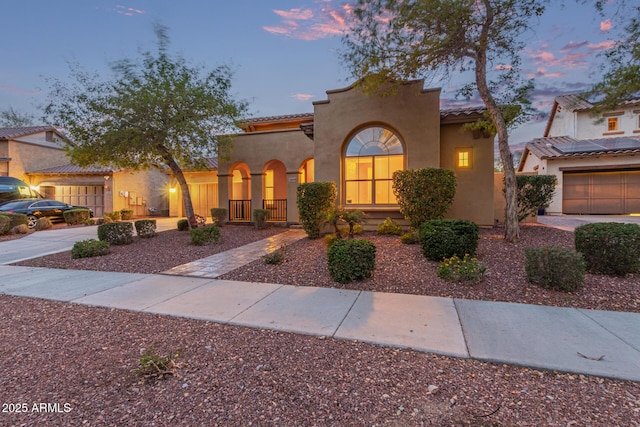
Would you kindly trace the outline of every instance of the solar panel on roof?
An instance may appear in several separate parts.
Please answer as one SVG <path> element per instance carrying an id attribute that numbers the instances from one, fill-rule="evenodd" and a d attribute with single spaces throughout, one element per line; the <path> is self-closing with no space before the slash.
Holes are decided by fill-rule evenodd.
<path id="1" fill-rule="evenodd" d="M 631 138 L 613 138 L 611 139 L 603 139 L 587 141 L 577 141 L 555 145 L 555 148 L 565 154 L 578 153 L 600 152 L 635 149 L 640 149 L 640 140 Z"/>

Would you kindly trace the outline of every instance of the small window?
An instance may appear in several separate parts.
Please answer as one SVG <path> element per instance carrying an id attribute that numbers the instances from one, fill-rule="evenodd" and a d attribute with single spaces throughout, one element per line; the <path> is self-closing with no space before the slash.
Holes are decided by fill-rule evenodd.
<path id="1" fill-rule="evenodd" d="M 617 117 L 607 118 L 607 129 L 609 132 L 618 130 L 618 119 Z"/>
<path id="2" fill-rule="evenodd" d="M 473 159 L 473 153 L 472 148 L 456 148 L 456 160 L 455 158 L 457 168 L 462 169 L 468 169 L 472 167 Z"/>

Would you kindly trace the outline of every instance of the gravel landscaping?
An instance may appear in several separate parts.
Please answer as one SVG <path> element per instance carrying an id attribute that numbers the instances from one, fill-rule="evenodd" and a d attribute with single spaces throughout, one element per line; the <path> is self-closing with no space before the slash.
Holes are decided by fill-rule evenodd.
<path id="1" fill-rule="evenodd" d="M 368 344 L 218 324 L 194 320 L 0 295 L 2 368 L 0 375 L 1 425 L 38 426 L 46 425 L 217 426 L 342 426 L 361 425 L 424 426 L 640 426 L 640 383 L 561 373 L 461 359 Z M 397 236 L 364 235 L 378 247 L 374 277 L 347 285 L 335 284 L 327 274 L 325 241 L 304 239 L 288 246 L 283 265 L 268 265 L 259 260 L 223 276 L 227 279 L 368 290 L 640 312 L 639 274 L 622 278 L 588 275 L 584 289 L 570 294 L 541 289 L 526 283 L 523 264 L 525 247 L 552 245 L 573 248 L 573 233 L 536 225 L 523 225 L 521 243 L 505 244 L 500 228 L 482 230 L 477 259 L 487 266 L 487 276 L 476 285 L 452 284 L 436 278 L 437 264 L 426 260 L 417 245 L 402 245 Z M 97 258 L 72 260 L 68 252 L 19 263 L 31 266 L 153 273 L 280 232 L 278 228 L 257 231 L 250 227 L 224 226 L 222 243 L 201 247 L 190 246 L 186 232 L 165 231 L 152 239 L 139 239 L 129 246 L 113 247 L 112 254 Z M 161 356 L 181 349 L 171 376 L 153 382 L 134 373 L 142 352 L 151 347 Z M 50 403 L 49 412 L 35 412 L 33 404 Z M 26 413 L 16 413 L 17 403 L 29 409 Z"/>

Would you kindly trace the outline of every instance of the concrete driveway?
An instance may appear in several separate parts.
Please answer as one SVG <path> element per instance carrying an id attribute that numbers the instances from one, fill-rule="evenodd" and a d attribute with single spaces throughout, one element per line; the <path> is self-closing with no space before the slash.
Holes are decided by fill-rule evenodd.
<path id="1" fill-rule="evenodd" d="M 634 223 L 640 225 L 640 216 L 620 215 L 545 215 L 543 216 L 538 216 L 538 223 L 547 225 L 565 230 L 572 231 L 577 227 L 588 223 L 607 222 Z"/>
<path id="2" fill-rule="evenodd" d="M 18 239 L 0 242 L 0 264 L 8 264 L 55 253 L 71 250 L 75 242 L 90 239 L 97 239 L 97 226 L 87 226 L 85 227 L 60 227 L 49 230 L 37 231 L 25 237 Z M 164 231 L 176 228 L 179 218 L 156 218 L 157 231 Z"/>

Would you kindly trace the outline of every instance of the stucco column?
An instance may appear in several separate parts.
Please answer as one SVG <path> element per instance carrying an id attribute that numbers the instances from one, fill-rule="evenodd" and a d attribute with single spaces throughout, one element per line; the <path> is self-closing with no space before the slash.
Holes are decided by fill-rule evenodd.
<path id="1" fill-rule="evenodd" d="M 251 173 L 251 210 L 256 209 L 262 209 L 263 205 L 263 185 L 264 173 Z M 251 212 L 252 218 L 253 216 L 253 212 Z"/>
<path id="2" fill-rule="evenodd" d="M 287 171 L 287 223 L 299 223 L 299 215 L 297 205 L 297 189 L 299 185 L 300 175 L 301 175 L 299 171 Z"/>
<path id="3" fill-rule="evenodd" d="M 229 189 L 232 184 L 232 174 L 224 174 L 218 173 L 218 206 L 221 208 L 229 209 Z"/>

